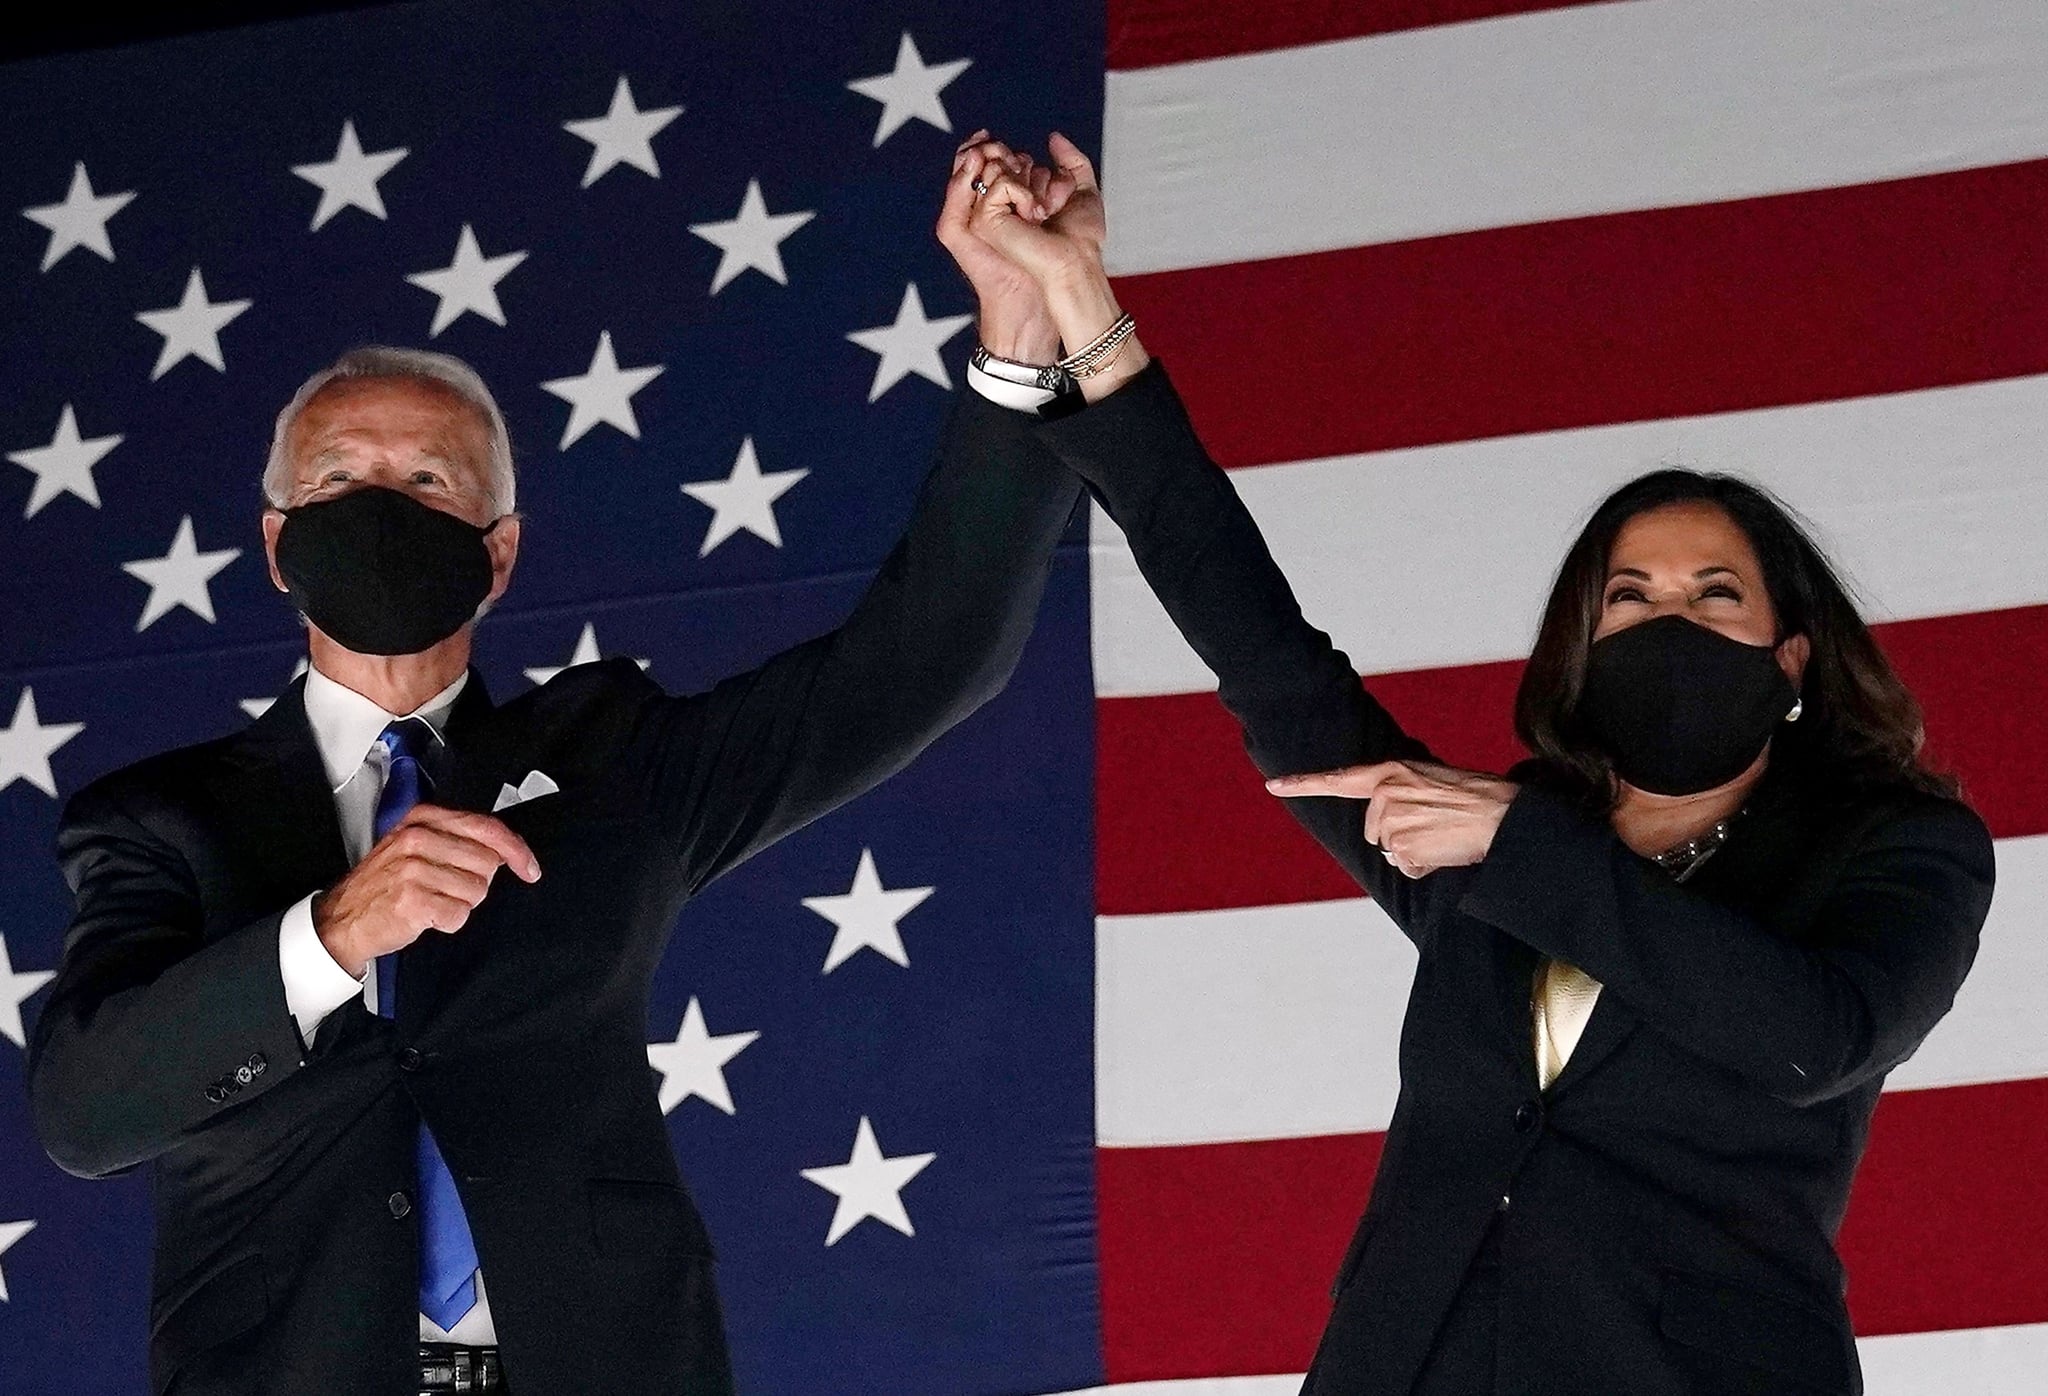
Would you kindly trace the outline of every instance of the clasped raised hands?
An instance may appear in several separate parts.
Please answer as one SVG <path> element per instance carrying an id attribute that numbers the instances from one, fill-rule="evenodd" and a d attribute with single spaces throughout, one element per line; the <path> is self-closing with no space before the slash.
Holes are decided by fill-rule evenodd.
<path id="1" fill-rule="evenodd" d="M 980 301 L 982 342 L 994 355 L 1039 366 L 1083 347 L 1115 323 L 1121 313 L 1105 272 L 1106 212 L 1093 164 L 1073 142 L 1057 131 L 1048 138 L 1049 165 L 994 139 L 984 129 L 957 148 L 938 224 L 938 237 L 965 274 Z M 1083 382 L 1083 391 L 1092 401 L 1135 374 L 1146 362 L 1145 351 L 1132 339 L 1117 358 L 1116 371 Z"/>
<path id="2" fill-rule="evenodd" d="M 1080 276 L 1101 265 L 1107 220 L 1093 165 L 1074 143 L 1057 131 L 1048 138 L 1051 166 L 1039 165 L 1028 152 L 1014 152 L 1004 143 L 984 138 L 970 141 L 958 151 L 940 226 L 940 240 L 959 258 L 963 251 L 977 258 L 993 251 L 1008 267 L 1021 272 L 1042 287 L 1060 278 Z"/>

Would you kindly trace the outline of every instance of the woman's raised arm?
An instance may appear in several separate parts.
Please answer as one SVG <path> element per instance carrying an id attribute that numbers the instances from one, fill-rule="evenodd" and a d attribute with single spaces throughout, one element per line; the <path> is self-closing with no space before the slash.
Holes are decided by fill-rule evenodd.
<path id="1" fill-rule="evenodd" d="M 1429 754 L 1366 692 L 1348 658 L 1303 617 L 1293 593 L 1225 472 L 1208 457 L 1163 367 L 1149 359 L 1137 335 L 1125 328 L 1123 340 L 1078 380 L 1086 406 L 1036 426 L 1041 440 L 1084 481 L 1128 538 L 1140 571 L 1181 633 L 1219 680 L 1219 697 L 1241 725 L 1253 762 L 1269 777 L 1393 760 L 1429 760 Z M 1077 148 L 1055 134 L 1050 148 L 1056 172 L 1043 188 L 998 172 L 976 204 L 968 229 L 1035 277 L 1069 355 L 1078 359 L 1123 319 L 1101 259 L 1106 224 L 1093 168 Z M 1411 936 L 1419 938 L 1444 877 L 1412 880 L 1395 870 L 1363 836 L 1364 802 L 1340 797 L 1290 800 L 1294 815 Z M 1162 798 L 1170 798 L 1172 772 L 1161 772 Z"/>

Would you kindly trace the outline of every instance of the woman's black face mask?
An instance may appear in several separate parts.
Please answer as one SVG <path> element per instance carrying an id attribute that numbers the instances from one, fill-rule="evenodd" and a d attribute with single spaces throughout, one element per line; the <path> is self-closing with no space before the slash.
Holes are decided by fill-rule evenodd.
<path id="1" fill-rule="evenodd" d="M 341 496 L 288 510 L 276 543 L 277 566 L 293 601 L 315 626 L 347 649 L 364 654 L 397 655 L 421 652 L 448 638 L 474 617 L 492 585 L 492 562 L 484 540 L 491 527 L 478 527 L 387 487 L 361 487 Z"/>
<path id="2" fill-rule="evenodd" d="M 1688 795 L 1715 788 L 1739 777 L 1756 759 L 1800 697 L 1768 646 L 1749 645 L 1674 614 L 1639 623 L 1593 643 L 1578 714 L 1612 761 L 1621 779 L 1643 791 L 1664 795 Z"/>

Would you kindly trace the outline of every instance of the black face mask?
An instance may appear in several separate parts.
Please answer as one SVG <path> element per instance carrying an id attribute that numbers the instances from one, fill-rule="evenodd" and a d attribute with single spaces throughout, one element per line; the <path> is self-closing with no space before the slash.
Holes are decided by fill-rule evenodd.
<path id="1" fill-rule="evenodd" d="M 338 497 L 288 510 L 276 544 L 277 565 L 293 601 L 315 626 L 349 650 L 364 654 L 395 655 L 422 652 L 450 636 L 472 619 L 491 589 L 492 565 L 484 538 L 490 532 L 387 487 L 362 487 Z"/>
<path id="2" fill-rule="evenodd" d="M 1772 648 L 1745 644 L 1677 615 L 1645 621 L 1600 640 L 1592 645 L 1578 714 L 1609 756 L 1622 780 L 1644 791 L 1664 795 L 1688 795 L 1715 788 L 1740 776 L 1757 758 L 1799 696 L 1776 661 Z"/>

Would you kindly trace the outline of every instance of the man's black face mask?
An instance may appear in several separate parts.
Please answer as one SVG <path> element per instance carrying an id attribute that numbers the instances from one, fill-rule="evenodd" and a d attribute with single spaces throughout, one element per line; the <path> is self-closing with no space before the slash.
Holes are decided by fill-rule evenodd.
<path id="1" fill-rule="evenodd" d="M 349 650 L 364 654 L 397 655 L 421 652 L 448 638 L 473 618 L 490 591 L 493 566 L 484 540 L 493 525 L 481 528 L 387 487 L 362 487 L 341 496 L 288 510 L 276 544 L 277 567 L 295 604 L 316 627 Z"/>
<path id="2" fill-rule="evenodd" d="M 1731 782 L 1755 761 L 1799 696 L 1768 647 L 1745 644 L 1678 615 L 1665 615 L 1609 635 L 1592 645 L 1578 714 L 1612 760 L 1620 778 L 1639 789 L 1662 795 L 1692 795 Z"/>

